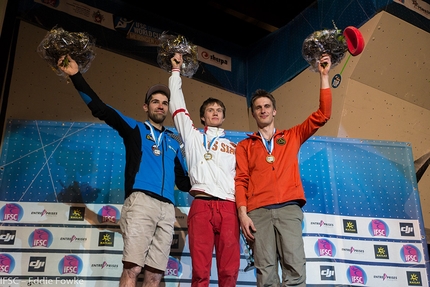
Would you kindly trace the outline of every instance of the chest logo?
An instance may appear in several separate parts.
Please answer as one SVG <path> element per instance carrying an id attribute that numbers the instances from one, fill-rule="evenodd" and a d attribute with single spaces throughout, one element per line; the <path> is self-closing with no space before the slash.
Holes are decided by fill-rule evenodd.
<path id="1" fill-rule="evenodd" d="M 280 145 L 285 145 L 286 144 L 286 140 L 282 137 L 280 139 L 279 137 L 276 141 L 277 144 Z"/>

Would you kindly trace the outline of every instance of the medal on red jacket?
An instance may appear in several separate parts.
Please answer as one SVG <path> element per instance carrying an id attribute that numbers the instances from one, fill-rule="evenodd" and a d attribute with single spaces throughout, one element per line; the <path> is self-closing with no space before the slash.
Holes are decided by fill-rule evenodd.
<path id="1" fill-rule="evenodd" d="M 275 157 L 273 155 L 269 154 L 270 155 L 266 156 L 266 161 L 271 164 L 272 163 L 275 161 Z"/>

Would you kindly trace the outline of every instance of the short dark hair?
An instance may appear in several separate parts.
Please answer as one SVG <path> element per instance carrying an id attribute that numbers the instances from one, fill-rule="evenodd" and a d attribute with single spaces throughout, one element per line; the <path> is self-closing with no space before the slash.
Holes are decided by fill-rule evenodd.
<path id="1" fill-rule="evenodd" d="M 272 103 L 274 109 L 276 110 L 276 100 L 272 94 L 262 89 L 257 89 L 253 94 L 251 98 L 251 110 L 253 113 L 254 109 L 254 104 L 255 100 L 256 100 L 263 97 L 268 98 Z"/>
<path id="2" fill-rule="evenodd" d="M 226 113 L 226 108 L 223 102 L 222 101 L 215 98 L 213 98 L 209 97 L 208 99 L 203 102 L 200 108 L 200 119 L 203 126 L 205 123 L 201 118 L 204 117 L 205 111 L 207 106 L 211 104 L 218 104 L 223 110 L 223 116 L 225 119 Z"/>

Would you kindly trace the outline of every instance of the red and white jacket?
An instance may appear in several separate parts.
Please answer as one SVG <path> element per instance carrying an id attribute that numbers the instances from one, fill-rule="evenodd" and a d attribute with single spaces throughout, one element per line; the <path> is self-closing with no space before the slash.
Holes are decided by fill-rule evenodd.
<path id="1" fill-rule="evenodd" d="M 175 126 L 183 141 L 185 146 L 186 160 L 188 167 L 188 173 L 192 187 L 190 193 L 191 195 L 195 196 L 200 193 L 231 201 L 235 201 L 235 189 L 234 182 L 236 161 L 235 156 L 236 144 L 224 137 L 225 135 L 224 129 L 212 127 L 205 127 L 204 133 L 197 129 L 194 125 L 186 106 L 182 89 L 182 81 L 179 71 L 172 71 L 169 81 L 169 87 L 171 94 L 169 105 L 169 109 L 174 121 Z M 207 152 L 211 153 L 212 159 L 206 161 L 205 156 Z M 215 139 L 209 151 L 206 150 L 210 145 L 213 139 Z"/>

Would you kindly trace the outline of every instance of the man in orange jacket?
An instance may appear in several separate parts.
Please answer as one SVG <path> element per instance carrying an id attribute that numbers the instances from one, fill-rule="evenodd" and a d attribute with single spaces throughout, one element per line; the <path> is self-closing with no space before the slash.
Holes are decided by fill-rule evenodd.
<path id="1" fill-rule="evenodd" d="M 274 97 L 269 93 L 263 90 L 257 90 L 251 100 L 251 110 L 259 130 L 239 143 L 236 150 L 236 159 L 235 194 L 241 228 L 246 239 L 253 247 L 254 263 L 257 270 L 257 286 L 306 286 L 306 262 L 302 232 L 303 213 L 301 207 L 305 206 L 306 200 L 299 172 L 298 153 L 301 145 L 329 120 L 331 113 L 332 96 L 329 81 L 329 72 L 331 65 L 331 58 L 324 54 L 319 63 L 320 85 L 320 102 L 319 109 L 313 113 L 302 123 L 287 130 L 277 130 L 273 121 L 276 114 L 276 102 Z M 282 283 L 278 275 L 278 267 L 279 263 L 282 269 Z"/>

